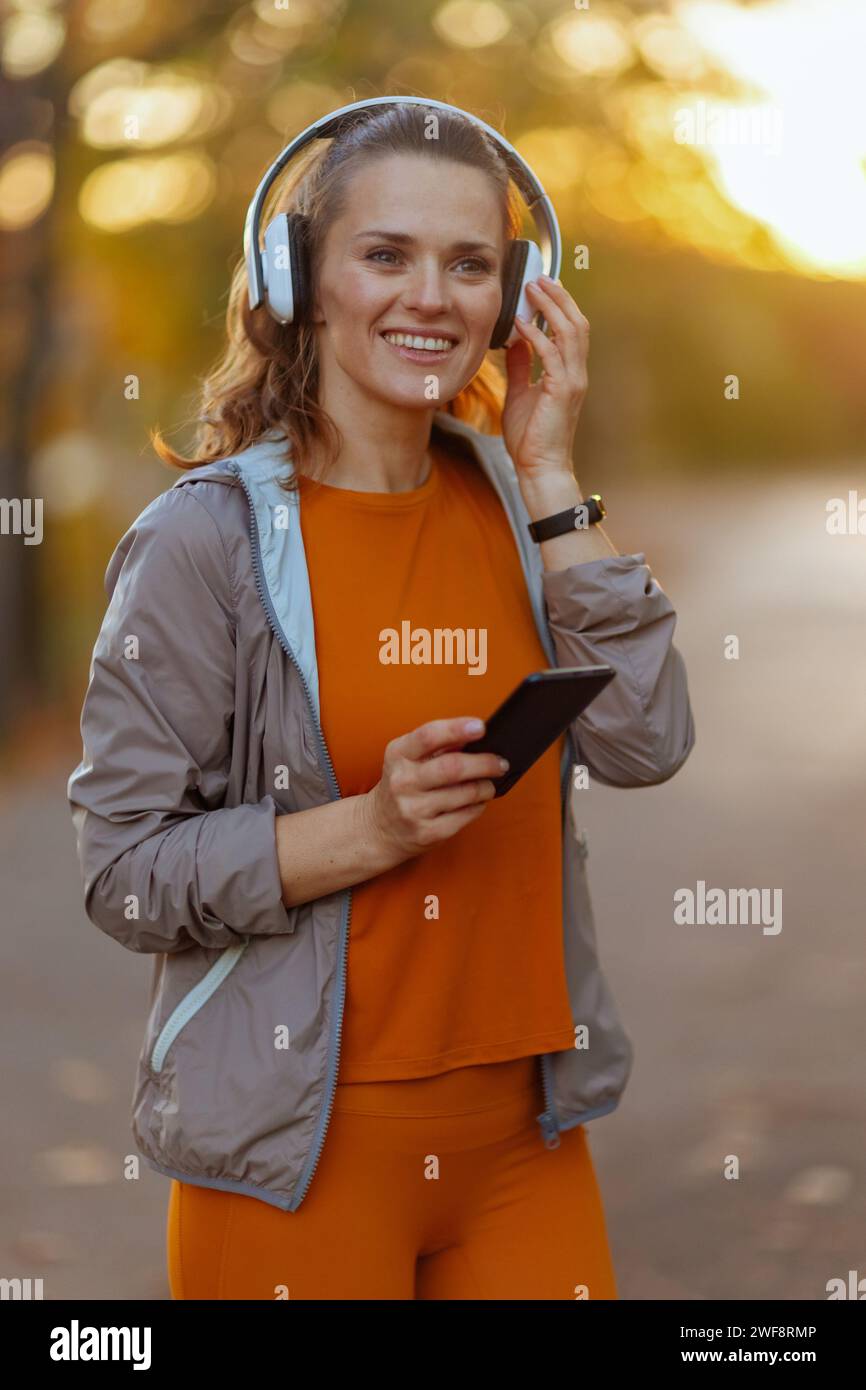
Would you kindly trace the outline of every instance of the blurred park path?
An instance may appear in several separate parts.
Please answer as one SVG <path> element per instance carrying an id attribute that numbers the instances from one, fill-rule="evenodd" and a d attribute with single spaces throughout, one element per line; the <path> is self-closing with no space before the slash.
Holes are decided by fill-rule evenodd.
<path id="1" fill-rule="evenodd" d="M 634 1071 L 618 1111 L 588 1126 L 623 1299 L 825 1299 L 827 1279 L 866 1269 L 866 1107 L 862 1074 L 866 1040 L 866 961 L 862 891 L 866 678 L 866 537 L 826 535 L 825 502 L 846 493 L 861 464 L 770 479 L 765 475 L 604 486 L 609 534 L 621 552 L 642 551 L 679 612 L 675 642 L 686 658 L 698 743 L 683 770 L 666 785 L 623 792 L 599 786 L 576 794 L 578 822 L 588 829 L 590 882 L 601 956 L 636 1051 Z M 90 924 L 84 914 L 64 783 L 81 753 L 74 729 L 18 760 L 20 775 L 0 785 L 3 904 L 2 1110 L 6 1120 L 0 1187 L 0 1276 L 44 1277 L 45 1298 L 167 1299 L 164 1239 L 169 1182 L 142 1163 L 139 1181 L 123 1180 L 123 1156 L 133 1153 L 129 1108 L 152 963 L 125 951 Z M 674 926 L 672 894 L 701 880 L 709 887 L 783 889 L 783 929 L 764 935 L 759 925 Z M 722 645 L 730 633 L 740 638 L 740 660 L 725 660 Z M 739 1157 L 739 1180 L 723 1177 L 728 1154 Z"/>

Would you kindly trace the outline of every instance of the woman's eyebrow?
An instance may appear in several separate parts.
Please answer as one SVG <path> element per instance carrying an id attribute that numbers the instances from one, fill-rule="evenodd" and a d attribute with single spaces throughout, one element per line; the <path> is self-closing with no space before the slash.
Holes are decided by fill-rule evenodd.
<path id="1" fill-rule="evenodd" d="M 381 229 L 367 229 L 353 236 L 352 241 L 367 238 L 379 238 L 396 242 L 401 244 L 412 245 L 416 242 L 415 238 L 406 233 Z M 465 252 L 486 249 L 495 253 L 497 249 L 493 244 L 480 241 L 464 240 L 453 242 L 450 249 Z"/>

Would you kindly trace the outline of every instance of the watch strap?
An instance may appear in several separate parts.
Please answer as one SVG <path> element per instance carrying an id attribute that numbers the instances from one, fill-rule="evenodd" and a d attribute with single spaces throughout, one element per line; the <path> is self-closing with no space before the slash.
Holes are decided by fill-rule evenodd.
<path id="1" fill-rule="evenodd" d="M 596 524 L 607 514 L 600 494 L 591 494 L 580 503 L 554 514 L 529 523 L 528 529 L 534 541 L 541 542 L 576 529 L 583 529 L 588 525 Z"/>

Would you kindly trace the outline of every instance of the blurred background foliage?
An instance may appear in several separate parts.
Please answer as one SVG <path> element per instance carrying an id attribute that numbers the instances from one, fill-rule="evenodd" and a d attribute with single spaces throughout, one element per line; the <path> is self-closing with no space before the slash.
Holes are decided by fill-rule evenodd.
<path id="1" fill-rule="evenodd" d="M 136 513 L 175 479 L 149 449 L 148 428 L 159 423 L 183 452 L 192 447 L 198 378 L 220 349 L 230 267 L 239 253 L 245 207 L 266 166 L 301 127 L 347 101 L 395 92 L 452 101 L 497 126 L 533 165 L 554 201 L 564 238 L 563 279 L 592 323 L 590 390 L 579 431 L 577 473 L 584 486 L 724 473 L 745 495 L 756 472 L 789 473 L 862 453 L 866 356 L 861 328 L 866 300 L 866 103 L 862 81 L 866 8 L 850 0 L 683 1 L 549 0 L 197 0 L 19 0 L 6 6 L 0 32 L 0 235 L 4 244 L 0 280 L 0 496 L 44 498 L 44 541 L 25 547 L 20 536 L 0 535 L 3 625 L 0 643 L 0 727 L 9 738 L 39 712 L 41 732 L 77 718 L 88 658 L 105 603 L 103 576 L 112 548 Z M 725 399 L 725 377 L 739 377 L 739 400 Z M 573 266 L 579 247 L 588 247 L 588 267 Z"/>

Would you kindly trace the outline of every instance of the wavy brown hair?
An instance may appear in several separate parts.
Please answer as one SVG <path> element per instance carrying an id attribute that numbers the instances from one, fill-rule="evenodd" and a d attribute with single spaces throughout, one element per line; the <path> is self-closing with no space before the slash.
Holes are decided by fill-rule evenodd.
<path id="1" fill-rule="evenodd" d="M 250 310 L 245 263 L 241 255 L 233 271 L 226 315 L 226 344 L 213 368 L 202 379 L 196 443 L 192 458 L 171 450 L 158 427 L 149 433 L 155 452 L 169 465 L 184 470 L 240 453 L 271 431 L 278 430 L 287 440 L 286 457 L 300 458 L 315 440 L 329 464 L 337 458 L 343 440 L 339 428 L 318 402 L 318 355 L 315 328 L 305 321 L 281 326 L 263 306 Z M 373 159 L 398 154 L 411 154 L 474 167 L 489 175 L 499 197 L 506 241 L 521 234 L 521 208 L 502 154 L 486 132 L 461 114 L 418 104 L 376 108 L 327 140 L 316 141 L 302 151 L 272 185 L 263 212 L 263 226 L 279 211 L 300 211 L 309 219 L 308 260 L 314 281 L 327 231 L 345 208 L 353 171 Z M 506 382 L 494 355 L 488 352 L 473 380 L 444 408 L 450 414 L 489 434 L 500 434 Z M 429 138 L 431 116 L 438 126 L 438 139 Z M 282 484 L 289 490 L 297 484 L 291 474 Z"/>

